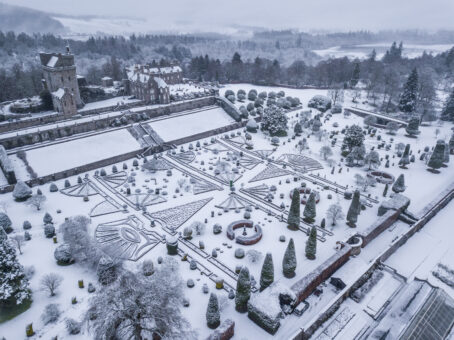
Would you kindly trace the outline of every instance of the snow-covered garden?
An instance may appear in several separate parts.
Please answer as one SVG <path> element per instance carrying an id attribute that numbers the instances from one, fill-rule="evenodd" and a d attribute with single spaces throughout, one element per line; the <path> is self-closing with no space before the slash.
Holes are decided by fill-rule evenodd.
<path id="1" fill-rule="evenodd" d="M 19 181 L 14 192 L 0 196 L 0 223 L 6 233 L 1 232 L 0 268 L 11 268 L 10 274 L 1 278 L 0 300 L 9 309 L 0 316 L 0 335 L 8 339 L 20 339 L 29 334 L 34 337 L 83 339 L 94 338 L 108 330 L 124 338 L 139 331 L 150 337 L 154 333 L 169 338 L 207 338 L 216 328 L 230 326 L 228 319 L 235 323 L 235 339 L 286 338 L 299 324 L 295 315 L 282 321 L 289 327 L 281 327 L 273 337 L 246 316 L 247 303 L 272 284 L 279 282 L 280 288 L 291 286 L 337 252 L 339 243 L 368 228 L 377 218 L 378 206 L 398 192 L 412 198 L 408 211 L 417 213 L 452 181 L 450 157 L 454 142 L 450 125 L 438 123 L 422 126 L 412 121 L 406 128 L 387 123 L 386 128 L 377 127 L 377 120 L 352 114 L 333 101 L 337 93 L 325 90 L 302 90 L 235 84 L 221 89 L 220 94 L 234 103 L 248 122 L 245 128 L 184 144 L 164 153 L 132 159 L 63 180 L 30 188 Z M 125 152 L 133 151 L 138 145 L 125 129 L 79 140 L 69 151 L 63 142 L 47 149 L 51 154 L 45 155 L 37 149 L 27 152 L 29 160 L 40 176 Z M 228 125 L 234 122 L 221 108 L 149 123 L 165 142 Z M 315 307 L 325 295 L 334 294 L 327 288 L 320 296 L 313 295 L 307 300 Z M 339 313 L 337 323 L 347 322 L 352 318 L 348 308 Z M 343 106 L 350 106 L 354 94 L 346 91 Z M 141 315 L 139 321 L 131 315 L 135 307 Z M 262 117 L 259 124 L 252 118 Z"/>

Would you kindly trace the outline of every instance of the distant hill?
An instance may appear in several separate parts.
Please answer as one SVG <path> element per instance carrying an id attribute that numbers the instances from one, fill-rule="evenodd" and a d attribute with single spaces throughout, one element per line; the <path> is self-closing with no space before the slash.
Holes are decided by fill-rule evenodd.
<path id="1" fill-rule="evenodd" d="M 18 33 L 22 32 L 29 33 L 60 33 L 65 32 L 65 27 L 58 21 L 54 19 L 47 13 L 36 10 L 23 7 L 0 3 L 0 31 L 14 31 Z"/>

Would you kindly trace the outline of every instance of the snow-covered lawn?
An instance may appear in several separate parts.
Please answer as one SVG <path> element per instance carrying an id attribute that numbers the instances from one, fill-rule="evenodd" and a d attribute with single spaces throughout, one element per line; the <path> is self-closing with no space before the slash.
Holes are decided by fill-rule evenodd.
<path id="1" fill-rule="evenodd" d="M 139 102 L 141 100 L 135 99 L 128 99 L 128 97 L 123 96 L 119 96 L 117 97 L 111 98 L 104 100 L 85 104 L 85 106 L 81 109 L 77 111 L 82 112 L 91 110 L 96 109 L 113 106 L 120 104 L 127 104 Z"/>
<path id="2" fill-rule="evenodd" d="M 31 166 L 39 176 L 43 176 L 77 167 L 111 157 L 140 149 L 140 145 L 125 128 L 97 135 L 46 146 L 40 148 L 32 149 L 26 152 L 27 158 Z"/>
<path id="3" fill-rule="evenodd" d="M 154 121 L 148 124 L 158 133 L 158 135 L 166 142 L 175 140 L 221 127 L 231 124 L 235 122 L 222 108 L 214 108 L 216 109 L 202 110 L 198 112 L 173 118 Z"/>

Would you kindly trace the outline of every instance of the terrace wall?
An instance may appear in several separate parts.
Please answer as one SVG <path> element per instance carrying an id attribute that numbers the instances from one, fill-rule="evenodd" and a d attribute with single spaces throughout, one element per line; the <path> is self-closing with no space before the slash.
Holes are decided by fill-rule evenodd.
<path id="1" fill-rule="evenodd" d="M 9 149 L 57 139 L 82 133 L 105 129 L 109 127 L 112 120 L 121 116 L 115 117 L 107 117 L 91 121 L 81 122 L 74 121 L 74 124 L 70 126 L 55 127 L 50 129 L 39 131 L 5 138 L 0 137 L 0 144 Z M 199 108 L 210 105 L 214 105 L 214 96 L 187 101 L 177 102 L 169 105 L 157 107 L 145 108 L 141 110 L 134 110 L 135 113 L 140 114 L 146 114 L 149 119 L 171 114 L 177 112 Z M 137 105 L 137 103 L 131 103 L 129 108 Z"/>
<path id="2" fill-rule="evenodd" d="M 347 244 L 342 244 L 342 248 L 311 272 L 307 275 L 295 283 L 291 286 L 291 290 L 295 293 L 297 299 L 296 304 L 300 303 L 304 300 L 324 281 L 328 278 L 338 269 L 347 262 L 351 254 L 352 248 Z"/>

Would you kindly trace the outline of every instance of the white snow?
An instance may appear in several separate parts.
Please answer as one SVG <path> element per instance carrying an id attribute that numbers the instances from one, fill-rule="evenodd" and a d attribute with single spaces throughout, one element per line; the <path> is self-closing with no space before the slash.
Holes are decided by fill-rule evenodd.
<path id="1" fill-rule="evenodd" d="M 92 136 L 34 149 L 27 151 L 27 158 L 30 164 L 39 176 L 42 176 L 70 169 L 111 157 L 136 150 L 140 150 L 140 145 L 125 128 L 101 134 Z"/>
<path id="2" fill-rule="evenodd" d="M 167 142 L 175 140 L 221 127 L 231 124 L 235 122 L 222 108 L 214 108 L 216 109 L 205 110 L 172 118 L 154 121 L 149 124 L 158 134 L 163 140 Z"/>

